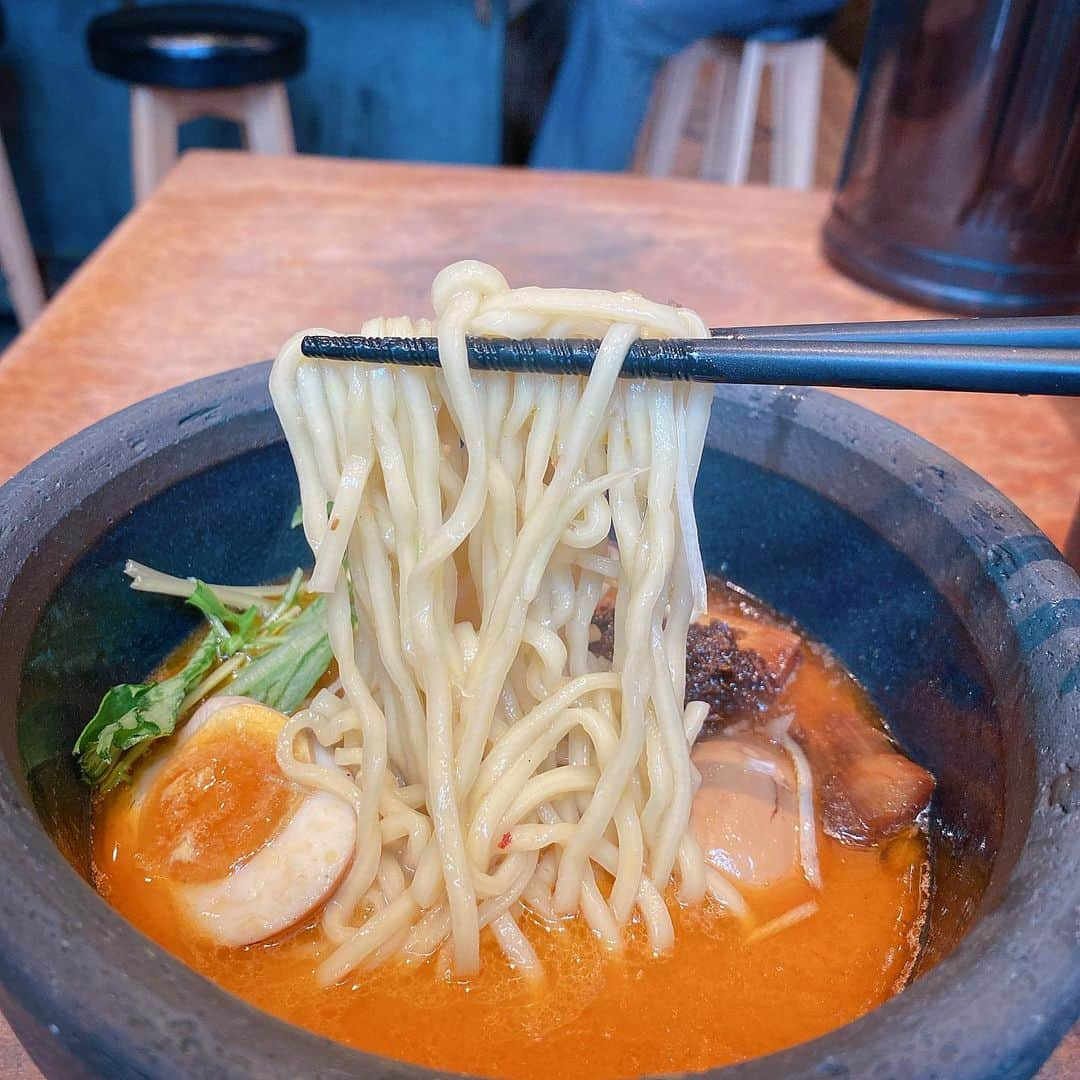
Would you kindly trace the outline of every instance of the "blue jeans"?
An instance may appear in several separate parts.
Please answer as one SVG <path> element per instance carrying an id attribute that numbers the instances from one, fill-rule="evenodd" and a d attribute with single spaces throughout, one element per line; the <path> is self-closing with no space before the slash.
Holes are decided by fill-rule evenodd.
<path id="1" fill-rule="evenodd" d="M 538 167 L 621 171 L 630 164 L 638 130 L 645 116 L 654 80 L 664 62 L 697 40 L 718 34 L 744 38 L 778 24 L 838 9 L 842 0 L 578 0 L 575 6 L 568 44 L 531 158 L 531 164 Z"/>

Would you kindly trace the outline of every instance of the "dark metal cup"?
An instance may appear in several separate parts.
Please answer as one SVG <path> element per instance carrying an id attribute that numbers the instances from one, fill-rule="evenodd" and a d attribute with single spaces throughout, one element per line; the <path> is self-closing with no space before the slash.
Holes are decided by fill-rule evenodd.
<path id="1" fill-rule="evenodd" d="M 979 314 L 1060 313 L 1080 310 L 1080 2 L 1076 0 L 881 0 L 874 9 L 863 58 L 858 98 L 832 213 L 823 231 L 826 256 L 838 269 L 879 290 L 934 307 Z"/>

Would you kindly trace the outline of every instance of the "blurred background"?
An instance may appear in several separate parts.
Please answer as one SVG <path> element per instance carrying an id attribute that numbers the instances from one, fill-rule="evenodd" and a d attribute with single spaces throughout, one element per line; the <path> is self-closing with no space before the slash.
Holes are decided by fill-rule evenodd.
<path id="1" fill-rule="evenodd" d="M 1075 0 L 644 0 L 264 0 L 253 6 L 217 3 L 138 4 L 116 0 L 1 0 L 0 132 L 11 170 L 0 160 L 0 252 L 6 289 L 0 296 L 0 347 L 11 338 L 188 148 L 215 147 L 364 158 L 617 171 L 795 188 L 838 187 L 822 243 L 833 266 L 881 291 L 936 308 L 969 313 L 1046 313 L 1080 310 L 1080 4 Z"/>
<path id="2" fill-rule="evenodd" d="M 261 0 L 258 11 L 292 14 L 306 30 L 306 47 L 297 71 L 285 80 L 296 151 L 352 157 L 524 165 L 531 159 L 566 51 L 584 7 L 569 0 L 395 0 Z M 121 77 L 122 63 L 93 60 L 86 35 L 94 17 L 161 9 L 102 0 L 3 0 L 4 34 L 0 54 L 0 126 L 34 256 L 47 294 L 55 290 L 133 206 L 131 96 L 137 76 Z M 731 3 L 680 4 L 689 23 L 726 25 L 744 37 L 771 28 L 812 45 L 809 68 L 797 74 L 807 85 L 808 109 L 791 119 L 814 144 L 811 175 L 795 184 L 831 185 L 835 181 L 855 95 L 855 72 L 870 11 L 870 1 L 800 3 L 741 0 Z M 630 120 L 631 156 L 623 165 L 583 154 L 580 160 L 551 161 L 585 168 L 622 167 L 677 176 L 698 176 L 722 95 L 717 83 L 727 76 L 729 98 L 738 78 L 738 57 L 703 48 L 677 70 L 655 77 L 676 44 L 661 35 L 628 61 L 641 69 L 652 105 L 638 125 Z M 770 97 L 774 84 L 766 69 L 753 111 L 746 179 L 769 182 L 774 115 Z M 243 133 L 237 124 L 215 117 L 198 117 L 179 126 L 179 146 L 242 147 Z M 590 18 L 604 20 L 611 6 L 626 8 L 619 33 L 646 39 L 655 20 L 666 18 L 664 3 L 588 5 Z M 7 288 L 0 299 L 0 333 L 5 344 L 18 328 Z M 710 166 L 719 175 L 730 156 L 713 148 Z M 188 43 L 186 56 L 197 66 L 200 42 Z M 602 130 L 582 133 L 586 142 L 604 138 Z M 181 41 L 171 42 L 174 55 L 185 55 Z M 236 7 L 201 4 L 182 8 Z M 165 19 L 158 38 L 170 33 Z M 575 44 L 593 55 L 587 41 Z"/>

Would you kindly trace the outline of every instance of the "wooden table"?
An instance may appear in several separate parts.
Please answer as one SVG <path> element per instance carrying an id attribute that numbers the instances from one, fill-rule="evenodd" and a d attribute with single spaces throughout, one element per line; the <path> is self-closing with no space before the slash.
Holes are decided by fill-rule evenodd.
<path id="1" fill-rule="evenodd" d="M 818 251 L 818 232 L 829 202 L 824 192 L 802 193 L 639 178 L 370 163 L 310 158 L 277 159 L 203 152 L 187 155 L 154 196 L 131 214 L 0 361 L 0 473 L 4 478 L 85 425 L 157 391 L 202 375 L 269 357 L 289 334 L 309 325 L 354 330 L 368 313 L 427 313 L 427 290 L 435 271 L 456 258 L 475 257 L 494 262 L 512 282 L 630 288 L 697 308 L 712 325 L 907 318 L 926 314 L 863 289 L 827 268 Z M 972 466 L 1009 495 L 1061 546 L 1080 490 L 1080 401 L 898 392 L 850 391 L 846 395 L 912 428 Z M 1080 1034 L 1073 1033 L 1041 1074 L 1042 1080 L 1060 1080 L 1080 1074 Z M 0 1026 L 0 1077 L 37 1076 L 6 1027 Z"/>

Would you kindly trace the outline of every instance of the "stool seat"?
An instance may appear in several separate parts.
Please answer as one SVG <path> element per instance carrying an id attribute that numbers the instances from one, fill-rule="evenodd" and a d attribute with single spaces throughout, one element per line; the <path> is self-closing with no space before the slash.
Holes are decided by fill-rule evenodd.
<path id="1" fill-rule="evenodd" d="M 774 22 L 763 23 L 761 27 L 743 35 L 737 35 L 742 40 L 752 40 L 773 43 L 785 43 L 799 41 L 824 36 L 835 18 L 835 11 L 830 11 L 823 14 L 811 15 L 780 23 Z"/>
<path id="2" fill-rule="evenodd" d="M 97 16 L 88 26 L 87 41 L 91 62 L 99 72 L 139 85 L 191 90 L 238 87 L 287 79 L 301 71 L 305 64 L 307 32 L 302 22 L 287 15 L 239 5 L 180 4 L 146 6 Z"/>

